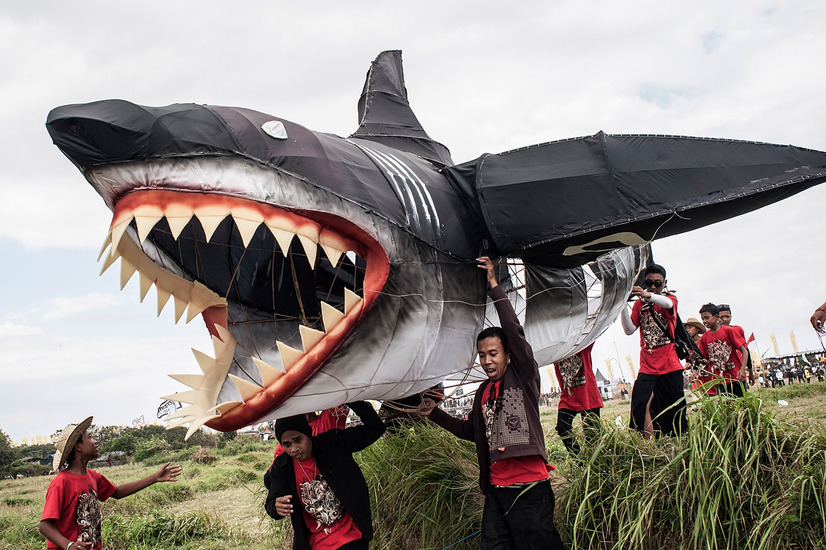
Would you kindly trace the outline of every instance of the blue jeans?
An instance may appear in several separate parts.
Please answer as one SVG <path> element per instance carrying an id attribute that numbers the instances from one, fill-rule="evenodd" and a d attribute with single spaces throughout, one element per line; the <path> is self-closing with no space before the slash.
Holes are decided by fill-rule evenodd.
<path id="1" fill-rule="evenodd" d="M 549 480 L 544 480 L 525 491 L 525 487 L 505 488 L 491 486 L 487 491 L 482 521 L 481 548 L 485 550 L 532 550 L 547 549 L 551 550 L 564 549 L 562 541 L 553 521 L 554 495 Z"/>

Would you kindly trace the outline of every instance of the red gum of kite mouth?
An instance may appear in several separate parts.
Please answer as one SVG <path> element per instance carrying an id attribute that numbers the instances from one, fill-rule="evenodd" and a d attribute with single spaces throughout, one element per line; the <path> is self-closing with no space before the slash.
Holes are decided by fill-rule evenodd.
<path id="1" fill-rule="evenodd" d="M 364 297 L 345 311 L 341 319 L 316 342 L 293 364 L 288 367 L 285 374 L 253 395 L 247 395 L 242 403 L 221 412 L 220 416 L 207 422 L 208 426 L 221 431 L 231 431 L 255 422 L 279 405 L 310 379 L 346 338 L 375 301 L 383 288 L 389 273 L 389 259 L 380 244 L 348 220 L 326 213 L 283 209 L 270 205 L 227 196 L 173 191 L 136 191 L 122 198 L 116 205 L 108 239 L 103 247 L 113 240 L 118 253 L 108 260 L 109 265 L 119 255 L 126 261 L 125 248 L 131 245 L 118 245 L 132 239 L 120 239 L 126 226 L 135 225 L 141 244 L 161 217 L 166 217 L 172 232 L 173 223 L 180 228 L 175 240 L 192 217 L 197 217 L 204 227 L 212 221 L 232 216 L 245 245 L 262 223 L 274 233 L 278 231 L 295 233 L 306 247 L 309 242 L 319 243 L 327 254 L 353 251 L 367 262 L 363 282 Z M 213 297 L 194 306 L 194 310 L 200 312 L 210 334 L 218 339 L 219 330 L 216 325 L 227 328 L 227 310 L 225 297 L 212 293 Z M 142 284 L 141 300 L 152 283 L 159 289 L 159 315 L 163 306 L 160 297 L 167 278 L 180 285 L 183 281 L 157 265 L 141 253 L 140 266 L 133 257 L 129 259 L 149 284 Z M 188 320 L 193 317 L 193 303 L 184 297 L 189 304 Z M 248 237 L 244 237 L 242 227 L 246 227 Z M 180 297 L 173 292 L 177 302 Z M 122 278 L 122 286 L 128 281 Z M 176 322 L 182 313 L 176 314 Z"/>

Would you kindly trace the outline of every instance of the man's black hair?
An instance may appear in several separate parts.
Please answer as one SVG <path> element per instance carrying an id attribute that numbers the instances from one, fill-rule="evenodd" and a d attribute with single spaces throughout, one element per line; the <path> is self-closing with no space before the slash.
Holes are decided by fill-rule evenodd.
<path id="1" fill-rule="evenodd" d="M 644 275 L 654 274 L 658 274 L 662 275 L 665 280 L 666 276 L 666 272 L 665 268 L 658 264 L 652 264 L 647 266 L 644 272 Z"/>
<path id="2" fill-rule="evenodd" d="M 508 348 L 506 336 L 504 330 L 500 327 L 494 326 L 486 328 L 479 333 L 476 340 L 477 345 L 482 340 L 486 338 L 493 337 L 499 338 L 502 344 L 504 351 L 508 352 Z"/>
<path id="3" fill-rule="evenodd" d="M 729 311 L 727 312 L 731 313 L 731 307 L 727 304 L 719 304 L 717 307 L 720 312 L 725 311 Z"/>
<path id="4" fill-rule="evenodd" d="M 715 316 L 719 316 L 719 311 L 718 306 L 712 303 L 706 303 L 700 308 L 699 313 L 701 314 L 707 312 Z"/>

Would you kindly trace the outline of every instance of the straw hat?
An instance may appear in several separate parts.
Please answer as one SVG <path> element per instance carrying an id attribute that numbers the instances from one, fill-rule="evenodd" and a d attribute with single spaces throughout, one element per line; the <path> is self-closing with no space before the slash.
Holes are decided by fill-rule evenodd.
<path id="1" fill-rule="evenodd" d="M 706 331 L 706 328 L 701 321 L 695 318 L 688 318 L 684 323 L 685 326 L 692 326 L 698 329 L 699 333 L 703 335 Z"/>
<path id="2" fill-rule="evenodd" d="M 90 416 L 78 424 L 69 424 L 59 435 L 54 445 L 56 449 L 53 460 L 53 471 L 58 471 L 66 460 L 64 455 L 68 455 L 73 447 L 77 443 L 84 431 L 88 429 L 92 423 L 94 417 Z"/>

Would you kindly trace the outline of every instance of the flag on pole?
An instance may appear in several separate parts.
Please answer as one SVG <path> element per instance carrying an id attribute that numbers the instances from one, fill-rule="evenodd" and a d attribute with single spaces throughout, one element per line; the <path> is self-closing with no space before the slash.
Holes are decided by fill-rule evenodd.
<path id="1" fill-rule="evenodd" d="M 746 342 L 746 346 L 748 346 L 749 343 L 755 341 L 754 334 L 755 333 L 751 333 L 751 334 L 747 340 Z"/>
<path id="2" fill-rule="evenodd" d="M 775 355 L 775 356 L 779 356 L 780 355 L 776 339 L 774 333 L 770 333 L 770 339 L 772 343 Z"/>
<path id="3" fill-rule="evenodd" d="M 626 355 L 626 360 L 629 366 L 632 376 L 633 380 L 637 378 L 637 372 L 632 359 L 630 355 Z"/>
<path id="4" fill-rule="evenodd" d="M 798 347 L 796 341 L 795 336 L 793 331 L 790 331 L 790 338 L 793 350 L 796 355 L 798 352 Z"/>
<path id="5" fill-rule="evenodd" d="M 611 358 L 606 358 L 605 361 L 606 367 L 608 371 L 609 375 L 609 380 L 613 380 L 614 379 L 614 375 L 612 365 L 610 359 Z"/>

